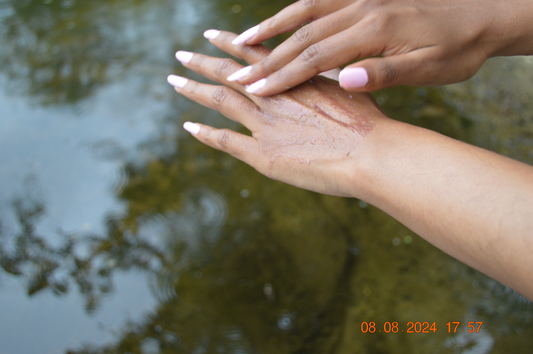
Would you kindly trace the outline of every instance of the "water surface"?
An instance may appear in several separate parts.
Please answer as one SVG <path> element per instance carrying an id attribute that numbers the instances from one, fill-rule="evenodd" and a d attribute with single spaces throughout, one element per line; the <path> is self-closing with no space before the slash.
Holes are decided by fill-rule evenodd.
<path id="1" fill-rule="evenodd" d="M 187 119 L 245 131 L 234 123 L 175 94 L 164 80 L 169 73 L 200 79 L 179 65 L 172 54 L 181 49 L 221 56 L 201 35 L 205 29 L 215 28 L 241 32 L 286 6 L 289 1 L 139 0 L 0 0 L 0 353 L 467 353 L 528 353 L 533 344 L 532 304 L 507 288 L 442 253 L 390 217 L 362 201 L 318 195 L 273 181 L 233 158 L 198 143 L 180 128 Z M 373 95 L 391 117 L 424 127 L 528 163 L 533 164 L 533 60 L 519 57 L 491 59 L 474 78 L 464 83 L 438 88 L 392 88 Z M 361 323 L 397 322 L 405 330 L 408 322 L 436 322 L 437 332 L 426 334 L 361 333 Z M 480 333 L 448 333 L 446 324 L 451 321 L 483 321 Z"/>

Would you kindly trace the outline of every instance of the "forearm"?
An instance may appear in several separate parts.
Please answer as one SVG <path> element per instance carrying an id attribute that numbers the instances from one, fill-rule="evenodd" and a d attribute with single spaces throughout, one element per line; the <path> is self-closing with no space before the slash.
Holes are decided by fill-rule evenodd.
<path id="1" fill-rule="evenodd" d="M 184 127 L 201 142 L 239 158 L 261 172 L 277 180 L 321 193 L 361 198 L 382 209 L 444 251 L 533 299 L 533 167 L 512 160 L 473 146 L 462 143 L 433 132 L 386 118 L 369 95 L 347 93 L 331 80 L 316 78 L 287 93 L 270 98 L 257 98 L 245 90 L 241 85 L 225 78 L 243 67 L 235 62 L 186 52 L 178 52 L 177 57 L 185 66 L 226 87 L 201 84 L 182 77 L 170 76 L 168 81 L 183 95 L 216 110 L 247 127 L 252 136 L 245 135 L 226 129 L 219 129 L 188 121 Z M 226 51 L 251 63 L 264 59 L 268 53 L 266 48 L 235 46 L 231 43 L 237 36 L 226 32 L 212 37 L 211 42 Z"/>
<path id="2" fill-rule="evenodd" d="M 524 55 L 533 55 L 533 3 L 529 0 L 509 0 L 507 1 L 495 1 L 490 7 L 494 6 L 495 11 L 493 11 L 496 15 L 492 24 L 488 30 L 490 34 L 487 38 L 488 42 L 488 57 L 501 56 Z"/>
<path id="3" fill-rule="evenodd" d="M 533 299 L 533 167 L 518 162 L 479 148 L 449 138 L 428 130 L 392 121 L 385 124 L 379 125 L 366 138 L 361 151 L 362 160 L 357 172 L 354 194 L 380 208 L 407 226 L 443 251 Z"/>

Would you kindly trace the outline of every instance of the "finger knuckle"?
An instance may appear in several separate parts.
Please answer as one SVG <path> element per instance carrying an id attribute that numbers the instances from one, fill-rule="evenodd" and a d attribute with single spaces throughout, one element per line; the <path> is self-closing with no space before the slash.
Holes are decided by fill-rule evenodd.
<path id="1" fill-rule="evenodd" d="M 387 3 L 389 1 L 385 0 L 360 0 L 359 2 L 359 6 L 363 9 L 367 10 L 367 11 L 376 9 L 384 7 Z"/>
<path id="2" fill-rule="evenodd" d="M 391 26 L 396 18 L 395 14 L 392 13 L 388 11 L 377 11 L 374 18 L 375 19 L 375 23 L 378 28 L 385 31 L 390 30 Z"/>
<path id="3" fill-rule="evenodd" d="M 264 29 L 271 30 L 277 28 L 281 23 L 280 19 L 279 18 L 279 14 L 278 14 L 265 21 L 264 25 L 263 23 L 262 25 Z"/>
<path id="4" fill-rule="evenodd" d="M 273 65 L 274 64 L 271 57 L 269 56 L 267 56 L 261 61 L 255 64 L 254 65 L 254 72 L 261 73 L 261 74 L 265 73 L 270 72 L 270 69 Z"/>
<path id="5" fill-rule="evenodd" d="M 302 52 L 301 56 L 301 60 L 306 64 L 310 66 L 315 66 L 321 62 L 323 55 L 318 45 L 312 45 Z"/>
<path id="6" fill-rule="evenodd" d="M 233 61 L 230 59 L 223 59 L 218 62 L 219 63 L 215 66 L 214 73 L 217 76 L 227 76 L 227 74 L 229 74 L 230 69 L 233 65 Z"/>
<path id="7" fill-rule="evenodd" d="M 251 46 L 245 45 L 241 47 L 239 47 L 240 56 L 244 58 L 253 57 L 251 58 L 256 57 L 259 50 L 260 49 L 256 46 Z"/>
<path id="8" fill-rule="evenodd" d="M 321 0 L 301 0 L 301 3 L 307 8 L 313 8 L 317 6 L 320 1 Z"/>
<path id="9" fill-rule="evenodd" d="M 229 130 L 227 129 L 224 129 L 220 130 L 218 135 L 217 138 L 217 145 L 221 148 L 227 148 L 230 143 L 231 139 L 231 135 Z"/>
<path id="10" fill-rule="evenodd" d="M 293 42 L 298 46 L 303 46 L 309 43 L 313 37 L 312 32 L 312 27 L 308 25 L 301 28 L 295 32 L 292 38 Z"/>
<path id="11" fill-rule="evenodd" d="M 229 95 L 229 90 L 225 87 L 217 87 L 213 92 L 211 96 L 211 100 L 212 102 L 215 106 L 219 106 L 223 104 L 227 99 Z"/>
<path id="12" fill-rule="evenodd" d="M 397 80 L 398 76 L 398 71 L 396 67 L 388 63 L 380 64 L 379 71 L 381 74 L 381 83 L 387 86 L 387 85 L 391 85 Z"/>
<path id="13" fill-rule="evenodd" d="M 385 11 L 375 11 L 368 15 L 365 19 L 365 26 L 367 34 L 378 35 L 391 35 L 389 33 L 393 19 L 393 16 L 389 12 Z"/>

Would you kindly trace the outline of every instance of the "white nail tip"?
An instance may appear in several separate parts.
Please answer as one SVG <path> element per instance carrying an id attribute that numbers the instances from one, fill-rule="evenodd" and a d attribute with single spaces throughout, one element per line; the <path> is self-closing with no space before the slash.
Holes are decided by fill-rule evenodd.
<path id="1" fill-rule="evenodd" d="M 232 41 L 232 44 L 236 45 L 241 44 L 245 42 L 253 37 L 258 33 L 259 29 L 259 25 L 256 26 L 251 28 L 247 30 L 240 35 Z"/>
<path id="2" fill-rule="evenodd" d="M 176 56 L 176 59 L 183 63 L 189 63 L 193 55 L 193 53 L 184 51 L 178 51 L 175 56 Z"/>
<path id="3" fill-rule="evenodd" d="M 203 34 L 206 39 L 215 39 L 220 33 L 220 31 L 211 29 L 206 31 L 205 30 L 204 34 Z"/>
<path id="4" fill-rule="evenodd" d="M 197 135 L 200 130 L 200 126 L 197 124 L 189 122 L 185 122 L 183 126 L 184 129 L 193 135 Z"/>
<path id="5" fill-rule="evenodd" d="M 246 86 L 245 90 L 250 93 L 255 93 L 262 89 L 265 85 L 267 80 L 266 79 L 262 79 L 248 86 Z"/>
<path id="6" fill-rule="evenodd" d="M 185 85 L 188 81 L 188 79 L 179 76 L 173 75 L 169 75 L 167 78 L 167 82 L 171 85 L 175 87 L 181 88 L 185 86 Z"/>
<path id="7" fill-rule="evenodd" d="M 252 68 L 251 66 L 248 66 L 241 69 L 229 76 L 228 76 L 227 80 L 230 81 L 236 81 L 241 79 L 249 74 Z"/>

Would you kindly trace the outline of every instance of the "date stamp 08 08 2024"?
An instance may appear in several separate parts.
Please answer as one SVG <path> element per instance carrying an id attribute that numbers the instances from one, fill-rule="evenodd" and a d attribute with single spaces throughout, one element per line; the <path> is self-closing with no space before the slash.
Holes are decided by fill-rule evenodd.
<path id="1" fill-rule="evenodd" d="M 398 322 L 384 322 L 381 328 L 374 322 L 361 322 L 361 333 L 375 333 L 379 332 L 388 333 L 436 333 L 437 329 L 436 322 L 407 322 L 405 328 L 401 328 Z M 447 322 L 444 329 L 449 333 L 465 332 L 472 333 L 479 333 L 481 326 L 484 322 Z"/>

